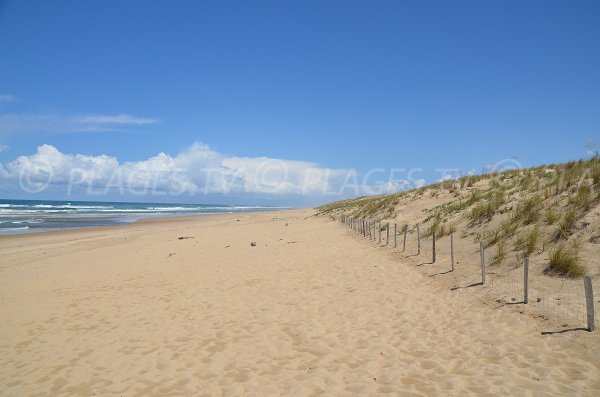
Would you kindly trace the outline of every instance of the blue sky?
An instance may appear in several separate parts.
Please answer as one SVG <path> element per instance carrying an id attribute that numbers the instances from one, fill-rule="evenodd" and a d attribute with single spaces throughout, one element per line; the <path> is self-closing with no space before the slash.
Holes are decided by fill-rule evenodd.
<path id="1" fill-rule="evenodd" d="M 168 156 L 161 164 L 207 166 L 197 159 L 217 158 L 218 166 L 244 174 L 231 191 L 193 189 L 168 201 L 202 202 L 221 201 L 302 205 L 334 200 L 337 194 L 320 194 L 318 189 L 283 189 L 276 191 L 249 189 L 250 163 L 259 158 L 293 161 L 299 176 L 304 168 L 355 171 L 360 176 L 377 167 L 386 170 L 367 184 L 385 183 L 391 169 L 422 169 L 415 180 L 433 182 L 440 178 L 439 168 L 480 171 L 487 165 L 512 157 L 525 166 L 583 158 L 600 141 L 600 1 L 338 1 L 257 2 L 59 1 L 0 1 L 0 179 L 0 196 L 15 198 L 86 198 L 86 189 L 65 190 L 66 177 L 37 194 L 17 188 L 15 176 L 27 166 L 28 173 L 40 158 L 50 159 L 52 167 L 97 164 L 98 159 L 115 158 L 119 165 L 138 162 L 145 167 L 161 152 Z M 106 199 L 129 199 L 131 194 L 106 189 Z M 97 188 L 111 180 L 107 175 L 84 181 Z M 186 175 L 186 183 L 205 184 L 204 178 Z M 90 160 L 77 163 L 77 155 Z"/>

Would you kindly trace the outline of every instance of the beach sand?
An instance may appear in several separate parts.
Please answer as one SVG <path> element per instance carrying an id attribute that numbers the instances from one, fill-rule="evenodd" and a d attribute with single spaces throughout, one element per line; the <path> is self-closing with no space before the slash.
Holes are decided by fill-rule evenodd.
<path id="1" fill-rule="evenodd" d="M 132 225 L 0 238 L 0 396 L 312 396 L 316 395 L 485 396 L 600 396 L 600 350 L 598 333 L 579 332 L 542 335 L 539 324 L 504 308 L 496 308 L 477 299 L 477 295 L 453 293 L 444 283 L 427 276 L 393 252 L 375 247 L 330 219 L 313 217 L 311 209 L 270 213 L 255 213 L 144 221 Z"/>

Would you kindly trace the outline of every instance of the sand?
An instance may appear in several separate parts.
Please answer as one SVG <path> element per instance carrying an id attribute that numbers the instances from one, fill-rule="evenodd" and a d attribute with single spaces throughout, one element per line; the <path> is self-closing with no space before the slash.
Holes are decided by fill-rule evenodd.
<path id="1" fill-rule="evenodd" d="M 353 395 L 447 396 L 600 396 L 600 347 L 598 333 L 558 333 L 542 336 L 539 324 L 503 308 L 495 308 L 469 294 L 457 294 L 398 255 L 359 238 L 329 219 L 311 217 L 311 210 L 227 215 L 143 222 L 134 225 L 0 238 L 0 396 L 276 396 Z"/>

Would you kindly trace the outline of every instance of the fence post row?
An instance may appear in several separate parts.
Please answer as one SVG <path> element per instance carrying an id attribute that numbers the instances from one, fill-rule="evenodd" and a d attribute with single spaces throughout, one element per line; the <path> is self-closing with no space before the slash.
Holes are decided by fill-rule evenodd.
<path id="1" fill-rule="evenodd" d="M 416 227 L 417 235 L 417 255 L 420 255 L 420 227 L 418 223 L 417 223 Z"/>
<path id="2" fill-rule="evenodd" d="M 436 236 L 434 231 L 432 234 L 432 263 L 435 263 L 436 261 Z"/>
<path id="3" fill-rule="evenodd" d="M 387 223 L 386 224 L 386 243 L 385 245 L 387 246 L 389 242 L 389 234 L 390 230 L 389 226 L 389 222 Z"/>
<path id="4" fill-rule="evenodd" d="M 454 267 L 455 263 L 454 258 L 454 248 L 453 235 L 450 235 L 450 240 L 451 258 L 451 271 L 454 271 Z"/>
<path id="5" fill-rule="evenodd" d="M 480 241 L 480 252 L 481 272 L 481 285 L 484 285 L 485 283 L 485 257 L 484 250 L 483 241 Z"/>
<path id="6" fill-rule="evenodd" d="M 587 327 L 588 331 L 592 332 L 595 328 L 594 309 L 593 293 L 592 284 L 592 280 L 590 276 L 584 276 L 584 287 L 586 299 L 587 319 Z"/>
<path id="7" fill-rule="evenodd" d="M 377 223 L 366 220 L 360 220 L 342 215 L 339 219 L 341 223 L 345 224 L 353 231 L 375 241 L 376 239 L 376 231 L 375 229 L 378 225 L 378 234 L 379 244 L 381 244 L 382 235 L 381 220 Z M 583 280 L 586 301 L 587 323 L 587 329 L 591 332 L 595 330 L 595 316 L 592 280 L 590 276 L 585 276 Z M 528 291 L 529 259 L 526 255 L 523 259 L 523 303 L 528 305 Z M 485 285 L 485 278 L 486 274 L 485 263 L 485 251 L 483 241 L 480 242 L 481 285 Z M 451 271 L 455 271 L 454 235 L 450 234 L 450 241 Z M 432 263 L 436 263 L 436 235 L 434 231 L 432 234 Z M 420 224 L 416 223 L 417 243 L 417 253 L 419 256 L 421 247 L 420 240 Z M 406 251 L 406 243 L 408 228 L 408 224 L 404 224 L 403 229 L 403 251 Z M 397 248 L 397 223 L 394 223 L 394 248 Z M 386 225 L 386 247 L 389 243 L 389 221 Z"/>
<path id="8" fill-rule="evenodd" d="M 523 259 L 524 280 L 524 298 L 523 300 L 524 304 L 528 304 L 528 283 L 529 263 L 529 259 L 526 255 Z"/>

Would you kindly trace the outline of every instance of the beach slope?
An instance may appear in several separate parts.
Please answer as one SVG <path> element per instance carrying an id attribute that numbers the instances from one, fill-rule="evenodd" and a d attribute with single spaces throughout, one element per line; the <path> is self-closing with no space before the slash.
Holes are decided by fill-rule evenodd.
<path id="1" fill-rule="evenodd" d="M 468 294 L 456 294 L 407 264 L 397 253 L 378 249 L 327 218 L 313 217 L 310 209 L 148 221 L 126 226 L 0 238 L 0 396 L 151 396 L 374 395 L 431 396 L 435 395 L 600 396 L 600 353 L 598 333 L 580 332 L 575 337 L 562 334 L 541 335 L 539 327 L 511 312 L 486 305 Z"/>

